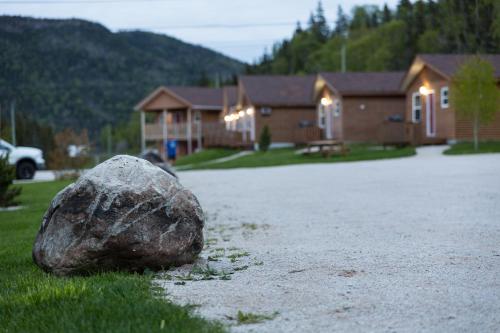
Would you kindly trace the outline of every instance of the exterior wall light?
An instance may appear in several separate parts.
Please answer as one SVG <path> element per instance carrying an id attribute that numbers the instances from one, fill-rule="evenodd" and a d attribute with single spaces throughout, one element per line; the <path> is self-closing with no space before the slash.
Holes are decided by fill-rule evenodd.
<path id="1" fill-rule="evenodd" d="M 332 104 L 332 100 L 330 98 L 325 97 L 321 98 L 321 101 L 320 101 L 323 106 L 327 106 Z"/>
<path id="2" fill-rule="evenodd" d="M 419 89 L 419 93 L 422 95 L 424 95 L 424 96 L 429 94 L 430 92 L 430 91 L 427 87 L 423 86 L 422 85 Z"/>
<path id="3" fill-rule="evenodd" d="M 254 111 L 253 108 L 249 108 L 246 110 L 246 114 L 250 116 L 253 115 Z"/>

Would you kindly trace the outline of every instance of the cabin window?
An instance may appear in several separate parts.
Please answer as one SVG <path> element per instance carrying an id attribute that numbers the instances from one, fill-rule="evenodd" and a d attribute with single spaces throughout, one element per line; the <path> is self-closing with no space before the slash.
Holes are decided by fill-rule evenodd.
<path id="1" fill-rule="evenodd" d="M 262 116 L 270 116 L 272 112 L 272 109 L 269 107 L 261 107 L 260 112 Z"/>
<path id="2" fill-rule="evenodd" d="M 326 108 L 323 104 L 319 104 L 318 107 L 318 127 L 321 128 L 325 128 L 326 122 L 326 112 L 325 108 Z"/>
<path id="3" fill-rule="evenodd" d="M 448 108 L 449 106 L 449 98 L 448 96 L 449 90 L 447 86 L 446 87 L 442 87 L 441 90 L 440 94 L 441 100 L 441 108 Z"/>
<path id="4" fill-rule="evenodd" d="M 417 92 L 412 94 L 412 121 L 416 123 L 420 122 L 421 120 L 421 112 L 422 108 L 421 99 L 421 95 Z"/>
<path id="5" fill-rule="evenodd" d="M 340 101 L 338 100 L 336 100 L 334 104 L 335 105 L 334 108 L 333 113 L 335 117 L 339 117 L 341 112 Z"/>
<path id="6" fill-rule="evenodd" d="M 201 122 L 201 112 L 199 111 L 195 111 L 194 116 L 194 122 L 197 123 Z"/>

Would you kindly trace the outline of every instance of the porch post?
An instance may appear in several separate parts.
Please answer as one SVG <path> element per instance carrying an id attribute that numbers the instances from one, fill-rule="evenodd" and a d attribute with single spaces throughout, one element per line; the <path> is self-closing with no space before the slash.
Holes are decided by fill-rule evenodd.
<path id="1" fill-rule="evenodd" d="M 146 147 L 145 124 L 145 112 L 144 110 L 140 110 L 140 117 L 141 135 L 141 153 L 145 151 Z"/>
<path id="2" fill-rule="evenodd" d="M 243 142 L 246 143 L 247 143 L 247 116 L 246 114 L 242 117 L 240 117 L 240 118 L 242 122 Z"/>
<path id="3" fill-rule="evenodd" d="M 162 112 L 162 142 L 161 155 L 162 155 L 164 159 L 166 159 L 165 146 L 165 145 L 168 140 L 168 136 L 167 119 L 167 111 L 165 108 Z"/>
<path id="4" fill-rule="evenodd" d="M 187 144 L 188 154 L 192 154 L 192 113 L 191 108 L 188 108 L 187 113 L 187 124 L 186 128 Z"/>
<path id="5" fill-rule="evenodd" d="M 201 111 L 197 111 L 199 118 L 198 116 L 197 125 L 197 148 L 198 150 L 202 150 L 202 118 Z"/>

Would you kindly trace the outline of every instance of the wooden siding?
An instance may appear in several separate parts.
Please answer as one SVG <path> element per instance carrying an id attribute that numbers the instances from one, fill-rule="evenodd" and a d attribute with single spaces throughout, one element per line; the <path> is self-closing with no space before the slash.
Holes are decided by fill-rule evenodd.
<path id="1" fill-rule="evenodd" d="M 295 108 L 273 107 L 270 116 L 263 116 L 260 111 L 261 107 L 257 106 L 255 109 L 255 126 L 256 142 L 258 142 L 261 131 L 266 125 L 269 127 L 271 134 L 273 143 L 304 143 L 312 140 L 316 140 L 320 138 L 320 132 L 318 127 L 317 129 L 317 113 L 315 107 L 303 108 Z M 307 122 L 311 125 L 308 127 L 300 127 L 301 122 Z"/>
<path id="2" fill-rule="evenodd" d="M 443 142 L 455 138 L 455 114 L 451 107 L 445 108 L 441 108 L 441 88 L 445 87 L 449 87 L 449 81 L 445 78 L 425 66 L 422 71 L 418 74 L 414 80 L 410 85 L 406 93 L 406 121 L 408 122 L 409 130 L 413 134 L 409 134 L 409 139 L 415 144 L 430 144 Z M 416 124 L 412 123 L 412 97 L 414 93 L 419 92 L 420 86 L 424 86 L 429 89 L 434 91 L 435 95 L 436 133 L 435 137 L 427 137 L 426 119 L 427 115 L 426 109 L 427 105 L 427 100 L 426 96 L 421 96 L 421 124 Z"/>
<path id="3" fill-rule="evenodd" d="M 472 122 L 459 117 L 451 106 L 447 108 L 441 108 L 441 96 L 440 92 L 442 87 L 450 87 L 451 83 L 445 78 L 425 66 L 410 85 L 406 93 L 406 112 L 405 114 L 408 125 L 407 132 L 408 136 L 414 144 L 428 144 L 439 143 L 451 140 L 472 140 Z M 426 97 L 422 96 L 422 102 L 421 123 L 417 124 L 411 123 L 412 117 L 412 99 L 413 93 L 418 92 L 422 85 L 435 92 L 436 126 L 436 137 L 432 138 L 426 136 Z M 486 126 L 481 126 L 479 135 L 481 140 L 500 140 L 500 109 L 491 124 Z"/>
<path id="4" fill-rule="evenodd" d="M 401 143 L 405 141 L 404 127 L 404 123 L 387 122 L 388 117 L 398 115 L 404 120 L 405 106 L 405 96 L 378 96 L 374 97 L 360 96 L 351 96 L 342 98 L 342 114 L 343 136 L 344 140 L 354 142 L 387 143 Z"/>
<path id="5" fill-rule="evenodd" d="M 337 139 L 354 142 L 385 143 L 402 143 L 406 141 L 404 123 L 387 122 L 387 117 L 397 115 L 404 119 L 405 113 L 405 96 L 337 96 L 325 85 L 317 99 L 318 106 L 323 97 L 331 99 L 333 104 L 339 101 L 341 106 L 341 111 L 339 116 L 333 118 L 333 137 Z"/>
<path id="6" fill-rule="evenodd" d="M 164 92 L 162 92 L 153 99 L 146 104 L 142 109 L 146 111 L 151 111 L 167 109 L 174 109 L 183 108 L 187 107 L 187 105 L 174 97 Z"/>
<path id="7" fill-rule="evenodd" d="M 491 123 L 487 125 L 481 125 L 479 131 L 479 136 L 480 140 L 500 140 L 500 108 L 495 115 Z M 462 119 L 459 115 L 457 115 L 455 124 L 456 132 L 455 138 L 458 140 L 471 140 L 473 137 L 473 129 L 472 122 L 467 120 Z M 498 89 L 500 89 L 500 81 L 497 85 Z"/>
<path id="8" fill-rule="evenodd" d="M 480 140 L 500 140 L 500 110 L 495 116 L 493 120 L 490 124 L 480 126 L 479 135 Z M 473 138 L 472 122 L 467 120 L 462 119 L 457 115 L 456 124 L 456 139 L 464 141 L 469 140 Z"/>

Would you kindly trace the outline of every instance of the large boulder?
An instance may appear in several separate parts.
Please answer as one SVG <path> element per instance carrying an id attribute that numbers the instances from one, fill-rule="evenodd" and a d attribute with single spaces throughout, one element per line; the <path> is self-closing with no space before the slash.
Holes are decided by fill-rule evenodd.
<path id="1" fill-rule="evenodd" d="M 33 258 L 36 264 L 46 271 L 59 275 L 88 274 L 101 271 L 118 270 L 141 272 L 147 269 L 155 270 L 170 266 L 192 262 L 203 248 L 203 237 L 202 232 L 204 221 L 203 212 L 195 196 L 180 185 L 176 178 L 145 160 L 125 155 L 120 155 L 106 161 L 87 172 L 75 182 L 58 193 L 45 214 L 33 248 Z"/>

